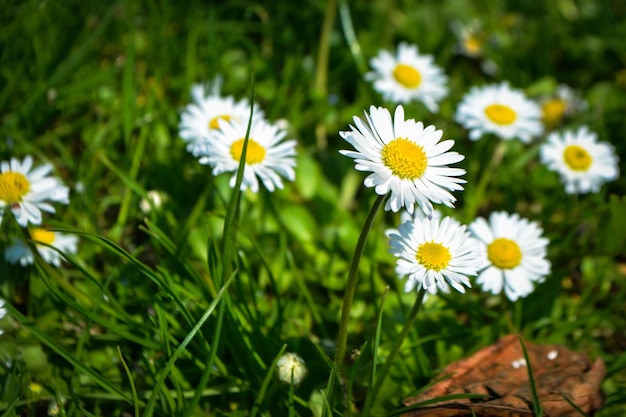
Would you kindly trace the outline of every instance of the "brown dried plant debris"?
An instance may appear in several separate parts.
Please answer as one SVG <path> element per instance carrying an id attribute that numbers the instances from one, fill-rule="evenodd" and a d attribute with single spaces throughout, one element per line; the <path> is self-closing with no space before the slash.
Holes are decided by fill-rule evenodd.
<path id="1" fill-rule="evenodd" d="M 440 402 L 403 413 L 402 417 L 451 417 L 472 416 L 472 412 L 477 416 L 533 416 L 532 395 L 528 375 L 528 370 L 518 335 L 509 335 L 502 338 L 496 343 L 479 351 L 470 357 L 451 364 L 436 378 L 441 380 L 430 387 L 420 394 L 406 399 L 402 402 L 407 406 L 453 394 L 485 394 L 484 399 L 457 399 Z M 602 395 L 600 385 L 605 375 L 605 365 L 599 357 L 592 363 L 586 355 L 573 352 L 562 346 L 554 345 L 537 345 L 524 341 L 532 369 L 537 391 L 543 410 L 543 417 L 579 416 L 581 414 L 566 400 L 568 399 L 590 416 L 602 405 Z"/>

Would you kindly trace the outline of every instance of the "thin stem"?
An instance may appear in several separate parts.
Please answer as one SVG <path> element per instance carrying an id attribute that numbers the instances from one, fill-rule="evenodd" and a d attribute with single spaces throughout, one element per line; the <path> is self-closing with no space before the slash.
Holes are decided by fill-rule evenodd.
<path id="1" fill-rule="evenodd" d="M 339 0 L 339 9 L 340 17 L 345 37 L 358 69 L 362 76 L 368 71 L 368 68 L 359 43 L 356 36 L 353 25 L 348 4 L 348 0 Z"/>
<path id="2" fill-rule="evenodd" d="M 382 368 L 378 374 L 375 384 L 367 395 L 372 397 L 370 404 L 374 404 L 373 403 L 390 369 L 394 362 L 395 357 L 398 353 L 406 337 L 411 329 L 419 311 L 422 305 L 425 294 L 425 290 L 422 287 L 419 291 L 414 304 L 408 316 L 404 326 L 399 336 L 395 340 L 390 352 Z M 368 414 L 364 414 L 365 417 Z"/>
<path id="3" fill-rule="evenodd" d="M 477 186 L 472 191 L 472 198 L 467 200 L 467 207 L 464 214 L 467 222 L 471 221 L 475 218 L 480 206 L 484 201 L 487 187 L 497 170 L 496 168 L 501 164 L 505 151 L 506 145 L 506 141 L 500 141 L 495 148 L 491 159 L 488 165 L 483 171 Z"/>
<path id="4" fill-rule="evenodd" d="M 319 46 L 317 57 L 315 84 L 315 94 L 318 99 L 326 101 L 330 43 L 331 34 L 336 17 L 337 7 L 337 0 L 328 0 L 322 26 L 322 31 L 320 35 Z M 322 120 L 316 127 L 316 135 L 318 147 L 323 150 L 327 147 L 326 132 L 326 125 Z"/>
<path id="5" fill-rule="evenodd" d="M 356 245 L 351 264 L 343 300 L 341 316 L 336 346 L 335 365 L 339 373 L 344 358 L 346 347 L 348 331 L 349 318 L 356 286 L 360 261 L 367 239 L 368 234 L 372 227 L 377 213 L 388 195 L 383 195 L 377 197 L 367 217 Z"/>

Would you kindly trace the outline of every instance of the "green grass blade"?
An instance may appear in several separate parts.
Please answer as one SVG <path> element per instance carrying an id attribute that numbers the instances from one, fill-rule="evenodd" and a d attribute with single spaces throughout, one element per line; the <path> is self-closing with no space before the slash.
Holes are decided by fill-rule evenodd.
<path id="1" fill-rule="evenodd" d="M 235 277 L 234 273 L 226 282 L 205 312 L 179 346 L 171 357 L 166 365 L 160 373 L 151 395 L 146 405 L 143 416 L 146 417 L 150 417 L 153 415 L 155 403 L 157 399 L 165 380 L 172 369 L 175 362 L 198 332 L 212 313 L 226 292 L 227 289 Z"/>
<path id="2" fill-rule="evenodd" d="M 287 348 L 285 343 L 275 357 L 272 363 L 268 369 L 264 378 L 260 389 L 256 398 L 252 409 L 250 413 L 250 417 L 255 417 L 263 403 L 264 398 L 270 383 L 274 375 L 274 372 L 276 368 L 276 364 Z"/>
<path id="3" fill-rule="evenodd" d="M 571 405 L 576 411 L 580 415 L 584 417 L 588 417 L 590 416 L 586 413 L 566 395 L 564 394 L 562 394 L 564 399 Z"/>
<path id="4" fill-rule="evenodd" d="M 62 357 L 79 371 L 84 373 L 90 377 L 97 384 L 107 391 L 113 394 L 119 399 L 132 403 L 132 401 L 125 392 L 112 384 L 98 373 L 81 362 L 74 358 L 72 354 L 29 321 L 22 313 L 10 304 L 6 303 L 5 306 L 10 313 L 20 324 L 26 328 L 41 342 L 57 354 Z"/>
<path id="5" fill-rule="evenodd" d="M 542 417 L 543 409 L 538 394 L 530 361 L 526 347 L 521 336 L 519 336 L 519 339 L 526 364 L 531 391 L 533 406 L 534 415 L 538 417 Z"/>
<path id="6" fill-rule="evenodd" d="M 127 376 L 131 390 L 132 398 L 134 409 L 134 416 L 139 417 L 139 401 L 137 395 L 136 389 L 132 375 L 128 366 L 125 361 L 121 351 L 121 349 L 118 344 L 117 348 L 118 356 L 121 362 Z"/>
<path id="7" fill-rule="evenodd" d="M 37 269 L 43 282 L 53 295 L 68 306 L 94 322 L 128 340 L 151 349 L 160 349 L 158 344 L 147 339 L 142 338 L 118 325 L 114 322 L 104 319 L 102 315 L 83 306 L 66 295 L 55 286 L 45 271 L 41 268 L 41 264 L 37 264 Z"/>
<path id="8" fill-rule="evenodd" d="M 249 139 L 253 117 L 255 94 L 255 81 L 254 68 L 251 72 L 250 113 L 242 150 L 236 175 L 236 179 L 229 202 L 224 223 L 222 239 L 222 264 L 223 268 L 222 273 L 224 277 L 230 275 L 232 270 L 232 261 L 235 245 L 235 230 L 234 225 L 239 213 L 241 193 L 241 186 L 246 162 L 246 158 Z"/>
<path id="9" fill-rule="evenodd" d="M 368 72 L 368 67 L 361 48 L 355 33 L 347 0 L 339 0 L 339 13 L 345 38 L 358 69 L 361 74 L 362 75 Z"/>
<path id="10" fill-rule="evenodd" d="M 382 325 L 382 317 L 384 304 L 389 290 L 389 286 L 387 286 L 382 296 L 378 312 L 374 342 L 371 349 L 371 370 L 369 383 L 369 387 L 375 386 L 377 362 L 377 355 L 380 341 Z M 374 398 L 374 395 L 367 395 L 365 406 L 364 406 L 362 415 L 365 417 L 369 417 Z"/>

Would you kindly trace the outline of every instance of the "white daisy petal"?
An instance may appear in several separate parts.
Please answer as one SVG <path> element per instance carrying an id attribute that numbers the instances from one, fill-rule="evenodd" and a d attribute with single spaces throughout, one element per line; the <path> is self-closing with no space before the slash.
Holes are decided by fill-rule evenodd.
<path id="1" fill-rule="evenodd" d="M 35 243 L 37 250 L 44 261 L 53 265 L 59 268 L 64 258 L 55 248 L 64 253 L 69 254 L 73 254 L 77 252 L 78 238 L 75 236 L 46 230 L 39 228 L 34 228 L 29 231 L 31 238 Z M 4 257 L 7 262 L 14 264 L 18 263 L 22 266 L 26 266 L 34 263 L 34 257 L 28 245 L 23 241 L 15 239 L 11 245 L 5 249 Z M 53 246 L 52 248 L 41 243 Z"/>
<path id="2" fill-rule="evenodd" d="M 469 136 L 471 140 L 477 140 L 486 134 L 491 133 L 505 140 L 517 138 L 525 143 L 529 143 L 533 137 L 539 136 L 543 131 L 543 126 L 541 122 L 541 111 L 539 106 L 525 97 L 520 90 L 512 89 L 507 82 L 472 88 L 463 98 L 455 114 L 455 120 L 469 130 Z"/>
<path id="3" fill-rule="evenodd" d="M 253 121 L 250 130 L 243 180 L 241 186 L 242 190 L 249 188 L 253 192 L 257 192 L 259 188 L 259 179 L 270 192 L 284 187 L 280 175 L 289 180 L 293 180 L 295 176 L 295 151 L 296 142 L 292 140 L 279 142 L 286 134 L 281 128 L 262 119 Z M 247 121 L 243 122 L 225 122 L 220 125 L 220 129 L 214 133 L 213 140 L 197 144 L 196 153 L 200 163 L 211 165 L 213 176 L 225 172 L 232 172 L 233 174 L 230 180 L 231 187 L 235 185 L 237 171 L 243 147 L 243 143 L 247 130 Z"/>
<path id="4" fill-rule="evenodd" d="M 517 213 L 511 214 L 503 212 L 492 212 L 489 218 L 489 222 L 483 218 L 479 217 L 470 224 L 469 229 L 474 237 L 479 241 L 483 248 L 483 254 L 481 269 L 477 282 L 483 290 L 495 294 L 503 292 L 509 300 L 514 301 L 531 293 L 535 283 L 543 282 L 550 271 L 551 264 L 546 258 L 548 239 L 541 237 L 543 231 L 537 223 L 521 218 Z"/>
<path id="5" fill-rule="evenodd" d="M 462 293 L 471 286 L 468 277 L 476 274 L 480 264 L 480 245 L 459 222 L 449 217 L 442 218 L 439 213 L 436 218 L 430 219 L 421 215 L 411 216 L 403 215 L 408 219 L 397 228 L 385 231 L 390 240 L 390 248 L 389 252 L 398 258 L 396 262 L 396 273 L 402 277 L 408 277 L 405 286 L 405 291 L 424 288 L 428 293 L 449 292 L 450 287 Z"/>
<path id="6" fill-rule="evenodd" d="M 618 158 L 612 145 L 597 141 L 597 135 L 589 130 L 585 125 L 574 131 L 566 131 L 561 134 L 552 132 L 548 137 L 547 142 L 543 144 L 540 150 L 540 159 L 549 169 L 558 173 L 568 194 L 598 192 L 603 183 L 617 179 L 619 175 Z"/>
<path id="7" fill-rule="evenodd" d="M 377 56 L 370 60 L 370 64 L 373 70 L 365 75 L 365 79 L 373 82 L 374 89 L 383 95 L 384 99 L 397 103 L 408 103 L 414 101 L 420 101 L 432 112 L 438 111 L 438 102 L 448 95 L 447 83 L 448 79 L 441 69 L 433 63 L 433 57 L 429 55 L 420 55 L 417 46 L 404 43 L 399 43 L 395 56 L 384 50 L 380 51 Z"/>
<path id="8" fill-rule="evenodd" d="M 416 203 L 428 215 L 433 213 L 432 203 L 444 204 L 451 207 L 456 199 L 448 192 L 463 189 L 459 184 L 466 181 L 456 177 L 466 174 L 464 169 L 450 168 L 446 164 L 462 160 L 463 156 L 455 152 L 446 152 L 454 142 L 450 140 L 439 142 L 443 133 L 432 125 L 425 128 L 422 123 L 412 119 L 404 120 L 404 109 L 400 104 L 395 111 L 393 122 L 389 111 L 381 107 L 371 107 L 369 114 L 365 114 L 366 123 L 356 117 L 350 131 L 341 131 L 339 135 L 357 150 L 340 150 L 341 154 L 355 159 L 355 170 L 373 172 L 364 179 L 365 187 L 373 187 L 378 195 L 391 194 L 384 209 L 396 212 L 403 207 L 412 213 Z"/>
<path id="9" fill-rule="evenodd" d="M 19 225 L 25 227 L 29 224 L 40 224 L 42 220 L 42 211 L 54 212 L 54 207 L 48 202 L 55 202 L 69 204 L 69 189 L 63 185 L 59 179 L 47 176 L 52 168 L 49 163 L 31 170 L 34 161 L 31 156 L 26 156 L 22 162 L 15 158 L 11 158 L 10 162 L 4 160 L 0 165 L 1 169 L 0 176 L 0 221 L 8 208 L 13 213 Z"/>
<path id="10" fill-rule="evenodd" d="M 573 113 L 582 111 L 587 108 L 587 103 L 582 99 L 578 95 L 573 89 L 563 84 L 559 84 L 554 94 L 548 96 L 544 96 L 540 99 L 542 114 L 542 121 L 547 128 L 553 128 L 559 125 L 564 117 L 572 115 Z"/>
<path id="11" fill-rule="evenodd" d="M 179 135 L 187 144 L 187 150 L 195 155 L 196 144 L 213 140 L 214 134 L 223 127 L 224 122 L 236 121 L 246 123 L 250 115 L 250 104 L 248 100 L 244 99 L 237 101 L 232 96 L 220 97 L 220 88 L 221 80 L 218 79 L 210 88 L 202 84 L 194 84 L 191 89 L 192 103 L 188 104 L 182 112 L 179 124 Z M 264 112 L 255 105 L 252 118 L 255 120 L 264 118 Z"/>

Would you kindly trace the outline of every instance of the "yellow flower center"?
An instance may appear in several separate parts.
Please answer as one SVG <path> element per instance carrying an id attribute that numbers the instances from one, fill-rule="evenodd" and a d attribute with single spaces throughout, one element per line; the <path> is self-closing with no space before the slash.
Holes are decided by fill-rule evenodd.
<path id="1" fill-rule="evenodd" d="M 394 175 L 402 179 L 416 179 L 421 177 L 424 173 L 428 164 L 428 159 L 424 151 L 423 147 L 405 138 L 396 138 L 383 147 L 381 154 L 384 165 L 388 167 Z"/>
<path id="2" fill-rule="evenodd" d="M 543 103 L 542 108 L 542 119 L 545 124 L 549 126 L 556 126 L 563 116 L 567 108 L 567 102 L 561 99 L 551 99 Z"/>
<path id="3" fill-rule="evenodd" d="M 419 263 L 429 270 L 439 271 L 447 267 L 452 257 L 448 248 L 439 243 L 431 242 L 427 242 L 420 245 L 417 251 L 416 258 Z"/>
<path id="4" fill-rule="evenodd" d="M 508 106 L 501 104 L 493 104 L 485 107 L 485 113 L 489 120 L 499 125 L 509 125 L 516 121 L 517 116 L 514 110 Z"/>
<path id="5" fill-rule="evenodd" d="M 232 116 L 227 114 L 224 114 L 216 116 L 210 120 L 209 125 L 209 129 L 212 130 L 219 129 L 219 121 L 222 120 L 227 121 L 225 122 L 230 122 L 232 118 Z"/>
<path id="6" fill-rule="evenodd" d="M 246 164 L 254 164 L 262 162 L 265 158 L 266 152 L 265 148 L 257 142 L 250 138 L 249 137 L 246 153 Z M 243 150 L 244 140 L 243 138 L 234 142 L 231 146 L 230 152 L 234 160 L 239 161 Z"/>
<path id="7" fill-rule="evenodd" d="M 54 232 L 39 228 L 35 228 L 30 231 L 30 233 L 32 240 L 43 243 L 47 244 L 51 244 L 55 241 L 55 236 Z"/>
<path id="8" fill-rule="evenodd" d="M 593 160 L 590 154 L 583 147 L 576 145 L 570 145 L 565 148 L 563 155 L 564 160 L 570 169 L 576 171 L 587 171 L 591 165 Z"/>
<path id="9" fill-rule="evenodd" d="M 8 171 L 0 174 L 0 200 L 4 201 L 11 204 L 14 203 L 19 203 L 22 199 L 30 191 L 30 184 L 27 178 L 23 174 L 16 172 Z"/>
<path id="10" fill-rule="evenodd" d="M 487 251 L 488 253 L 488 258 L 493 265 L 500 269 L 511 269 L 519 265 L 522 259 L 522 253 L 517 243 L 512 240 L 505 238 L 498 238 L 488 245 Z"/>
<path id="11" fill-rule="evenodd" d="M 474 36 L 468 35 L 463 40 L 463 46 L 466 52 L 471 55 L 475 56 L 480 54 L 482 50 L 482 43 L 478 38 Z"/>
<path id="12" fill-rule="evenodd" d="M 413 67 L 405 64 L 397 64 L 393 72 L 393 76 L 398 83 L 405 87 L 410 89 L 414 89 L 418 87 L 421 83 L 421 76 L 420 72 Z"/>

